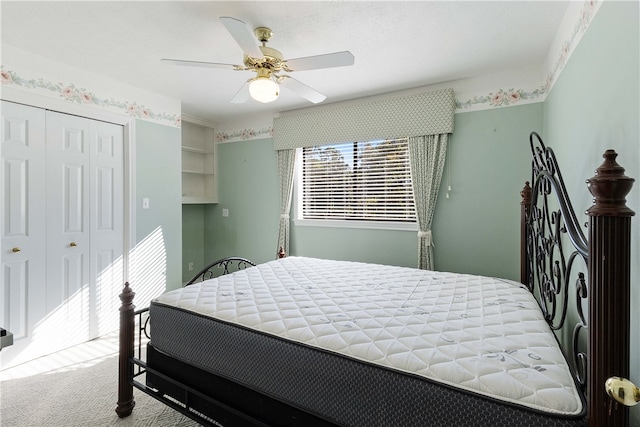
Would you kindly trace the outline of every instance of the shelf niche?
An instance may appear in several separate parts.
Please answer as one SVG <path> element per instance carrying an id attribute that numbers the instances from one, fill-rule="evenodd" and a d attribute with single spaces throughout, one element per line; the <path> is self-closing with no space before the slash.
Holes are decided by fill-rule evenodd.
<path id="1" fill-rule="evenodd" d="M 217 156 L 213 128 L 197 121 L 183 117 L 182 124 L 182 204 L 202 204 L 217 203 L 218 199 L 217 176 Z"/>

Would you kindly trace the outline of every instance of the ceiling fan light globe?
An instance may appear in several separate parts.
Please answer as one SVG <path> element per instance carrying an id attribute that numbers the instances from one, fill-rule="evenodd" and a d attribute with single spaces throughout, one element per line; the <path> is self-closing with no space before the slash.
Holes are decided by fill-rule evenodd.
<path id="1" fill-rule="evenodd" d="M 259 77 L 252 80 L 249 86 L 249 92 L 251 97 L 255 100 L 263 103 L 267 103 L 275 101 L 279 95 L 279 85 L 271 79 L 264 77 Z"/>

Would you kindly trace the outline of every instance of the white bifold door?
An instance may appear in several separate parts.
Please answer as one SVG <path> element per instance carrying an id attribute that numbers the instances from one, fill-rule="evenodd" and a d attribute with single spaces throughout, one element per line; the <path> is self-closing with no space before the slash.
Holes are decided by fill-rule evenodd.
<path id="1" fill-rule="evenodd" d="M 123 283 L 124 201 L 123 192 L 123 126 L 2 101 L 1 139 L 2 167 L 2 239 L 1 326 L 14 334 L 14 345 L 0 351 L 1 369 L 80 343 L 117 329 L 119 293 Z"/>

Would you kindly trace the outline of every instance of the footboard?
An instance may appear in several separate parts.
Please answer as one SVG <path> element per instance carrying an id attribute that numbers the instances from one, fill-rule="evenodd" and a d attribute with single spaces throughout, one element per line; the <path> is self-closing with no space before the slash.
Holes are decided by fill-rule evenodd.
<path id="1" fill-rule="evenodd" d="M 120 296 L 121 302 L 120 315 L 119 358 L 118 391 L 118 399 L 116 412 L 121 419 L 131 414 L 135 405 L 133 394 L 133 387 L 137 388 L 167 405 L 200 423 L 211 422 L 211 425 L 218 425 L 213 420 L 209 420 L 196 412 L 191 412 L 175 401 L 152 389 L 137 379 L 143 375 L 150 373 L 170 383 L 174 383 L 186 397 L 185 402 L 197 399 L 213 405 L 220 406 L 238 422 L 260 424 L 241 413 L 194 390 L 185 387 L 162 374 L 149 368 L 145 361 L 143 345 L 145 341 L 150 339 L 150 327 L 149 306 L 136 311 L 133 302 L 135 294 L 127 281 Z M 251 260 L 239 257 L 226 257 L 218 260 L 210 264 L 200 271 L 188 282 L 184 286 L 250 267 L 255 265 Z"/>
<path id="2" fill-rule="evenodd" d="M 255 265 L 253 262 L 245 258 L 237 257 L 227 257 L 213 262 L 194 275 L 194 277 L 183 286 L 187 286 L 197 282 L 213 278 L 221 275 L 225 275 L 231 272 L 244 269 Z"/>

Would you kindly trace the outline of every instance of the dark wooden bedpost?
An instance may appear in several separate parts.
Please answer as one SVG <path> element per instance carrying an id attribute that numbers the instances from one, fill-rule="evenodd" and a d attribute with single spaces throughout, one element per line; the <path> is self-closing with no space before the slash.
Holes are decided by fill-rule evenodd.
<path id="1" fill-rule="evenodd" d="M 131 414 L 135 404 L 133 396 L 133 386 L 130 381 L 133 366 L 130 360 L 133 356 L 134 352 L 135 306 L 133 303 L 134 293 L 127 282 L 124 287 L 123 291 L 119 296 L 121 300 L 122 304 L 120 308 L 119 356 L 118 393 L 118 399 L 116 412 L 120 418 L 126 417 Z"/>
<path id="2" fill-rule="evenodd" d="M 594 205 L 586 212 L 589 217 L 589 307 L 588 328 L 589 332 L 587 394 L 589 405 L 589 427 L 621 427 L 629 425 L 629 412 L 627 407 L 616 403 L 605 393 L 605 381 L 612 376 L 629 377 L 630 327 L 630 240 L 631 218 L 635 213 L 626 206 L 626 196 L 631 189 L 634 180 L 624 175 L 624 169 L 616 163 L 617 152 L 608 149 L 604 154 L 605 161 L 596 171 L 596 175 L 587 181 L 589 190 L 594 197 Z"/>
<path id="3" fill-rule="evenodd" d="M 521 255 L 520 278 L 520 282 L 529 286 L 528 282 L 529 274 L 529 267 L 527 249 L 527 220 L 531 208 L 532 190 L 528 181 L 527 181 L 520 194 L 522 198 L 521 203 L 521 234 L 520 239 L 521 245 L 520 249 Z"/>
<path id="4" fill-rule="evenodd" d="M 281 246 L 277 254 L 278 259 L 285 258 L 287 255 L 283 247 Z"/>

